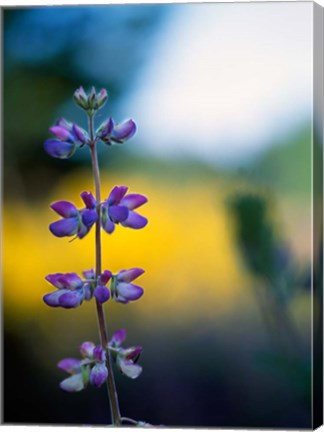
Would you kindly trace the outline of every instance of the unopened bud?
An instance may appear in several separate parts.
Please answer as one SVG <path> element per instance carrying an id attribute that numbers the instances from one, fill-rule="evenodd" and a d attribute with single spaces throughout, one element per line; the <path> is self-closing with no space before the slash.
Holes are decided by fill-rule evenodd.
<path id="1" fill-rule="evenodd" d="M 104 106 L 108 98 L 108 94 L 106 90 L 105 89 L 101 89 L 96 98 L 96 108 L 99 109 Z"/>
<path id="2" fill-rule="evenodd" d="M 89 107 L 88 102 L 88 98 L 82 86 L 76 90 L 74 94 L 74 100 L 77 105 L 84 109 L 88 109 Z"/>
<path id="3" fill-rule="evenodd" d="M 88 108 L 91 109 L 96 109 L 96 92 L 94 87 L 92 87 L 91 91 L 88 97 Z"/>

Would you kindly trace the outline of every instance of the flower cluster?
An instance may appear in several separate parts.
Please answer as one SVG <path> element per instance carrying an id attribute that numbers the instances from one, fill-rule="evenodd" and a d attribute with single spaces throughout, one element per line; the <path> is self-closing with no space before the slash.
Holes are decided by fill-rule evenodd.
<path id="1" fill-rule="evenodd" d="M 79 148 L 92 145 L 89 135 L 86 131 L 75 123 L 71 123 L 64 118 L 60 118 L 49 130 L 54 137 L 45 141 L 44 146 L 45 150 L 50 156 L 61 159 L 66 159 L 71 157 L 75 152 Z M 108 145 L 117 144 L 122 144 L 134 136 L 137 129 L 135 121 L 130 119 L 118 124 L 110 117 L 103 122 L 95 132 L 94 142 L 101 141 Z M 97 94 L 93 87 L 89 95 L 87 95 L 81 86 L 74 94 L 74 99 L 79 107 L 87 111 L 91 115 L 105 104 L 108 98 L 107 90 L 103 89 Z"/>
<path id="2" fill-rule="evenodd" d="M 65 358 L 58 363 L 58 367 L 71 375 L 60 383 L 61 389 L 68 392 L 77 392 L 82 390 L 87 386 L 89 382 L 96 387 L 100 387 L 106 380 L 108 376 L 108 370 L 106 366 L 106 353 L 102 346 L 87 341 L 82 344 L 79 349 L 83 359 L 69 358 Z M 132 379 L 136 378 L 142 373 L 142 368 L 137 362 L 142 351 L 142 346 L 136 346 L 122 349 L 121 345 L 124 341 L 126 337 L 126 332 L 123 328 L 114 333 L 107 347 L 110 351 L 113 359 L 122 374 Z"/>
<path id="3" fill-rule="evenodd" d="M 122 270 L 114 276 L 109 270 L 105 270 L 97 279 L 93 270 L 87 270 L 82 273 L 85 279 L 81 279 L 76 273 L 61 273 L 49 274 L 44 278 L 58 290 L 46 294 L 43 299 L 47 305 L 52 307 L 75 308 L 81 305 L 84 300 L 91 300 L 93 295 L 101 305 L 110 298 L 110 293 L 115 301 L 125 304 L 138 299 L 144 294 L 143 288 L 130 283 L 144 273 L 144 270 L 139 268 L 133 268 L 128 270 Z M 110 291 L 106 285 L 110 280 Z"/>
<path id="4" fill-rule="evenodd" d="M 49 129 L 55 138 L 49 139 L 45 141 L 44 146 L 45 151 L 51 156 L 57 158 L 62 159 L 66 159 L 70 157 L 75 153 L 76 149 L 81 147 L 88 143 L 89 138 L 87 133 L 82 128 L 75 124 L 69 122 L 63 118 L 60 118 L 56 123 L 56 124 Z"/>
<path id="5" fill-rule="evenodd" d="M 74 99 L 77 105 L 81 108 L 87 111 L 94 111 L 99 109 L 103 107 L 108 99 L 108 95 L 106 89 L 101 89 L 97 95 L 95 88 L 93 86 L 88 96 L 81 85 L 74 93 Z"/>
<path id="6" fill-rule="evenodd" d="M 122 226 L 137 229 L 144 228 L 147 224 L 147 219 L 133 210 L 141 206 L 147 202 L 147 198 L 145 196 L 138 194 L 126 194 L 129 188 L 125 186 L 115 186 L 110 193 L 107 200 L 101 205 L 101 224 L 103 229 L 110 234 L 114 231 L 116 225 L 120 223 Z"/>
<path id="7" fill-rule="evenodd" d="M 138 214 L 134 210 L 147 202 L 147 198 L 139 194 L 130 194 L 126 195 L 128 188 L 125 186 L 115 186 L 109 195 L 108 199 L 99 205 L 100 209 L 99 214 L 102 228 L 110 235 L 114 230 L 116 225 L 120 223 L 122 226 L 134 229 L 139 229 L 145 227 L 148 221 L 144 216 Z M 66 237 L 75 236 L 81 239 L 87 234 L 98 219 L 98 215 L 96 201 L 92 194 L 87 192 L 82 192 L 81 197 L 85 205 L 83 209 L 77 209 L 73 203 L 66 201 L 59 201 L 52 204 L 51 208 L 63 218 L 49 225 L 49 228 L 53 235 L 60 237 Z"/>
<path id="8" fill-rule="evenodd" d="M 114 233 L 116 225 L 138 230 L 145 227 L 149 221 L 136 210 L 146 203 L 147 199 L 144 195 L 128 192 L 128 186 L 114 186 L 107 198 L 100 202 L 100 176 L 96 150 L 98 144 L 102 143 L 109 146 L 113 144 L 122 144 L 136 134 L 136 123 L 131 119 L 118 124 L 110 116 L 95 130 L 95 114 L 106 102 L 109 96 L 104 88 L 98 92 L 94 88 L 87 94 L 81 86 L 74 94 L 75 103 L 86 112 L 89 122 L 89 131 L 85 130 L 76 124 L 61 118 L 49 130 L 53 137 L 45 141 L 44 149 L 52 158 L 69 159 L 79 148 L 88 148 L 91 154 L 96 193 L 96 198 L 89 192 L 84 191 L 80 195 L 84 205 L 79 209 L 71 202 L 63 200 L 52 203 L 50 207 L 60 218 L 49 225 L 50 232 L 57 237 L 71 237 L 83 239 L 96 223 L 96 235 L 101 229 L 110 234 Z M 114 274 L 109 270 L 102 270 L 101 245 L 101 236 L 95 235 L 96 255 L 96 272 L 92 269 L 83 271 L 81 276 L 74 272 L 49 274 L 44 278 L 56 289 L 44 295 L 43 302 L 50 307 L 61 307 L 67 309 L 79 307 L 84 301 L 95 299 L 101 337 L 105 345 L 108 338 L 106 330 L 103 304 L 111 298 L 116 302 L 125 304 L 138 300 L 144 293 L 144 289 L 133 282 L 145 272 L 140 268 L 123 269 Z M 141 373 L 143 368 L 136 363 L 142 351 L 142 346 L 122 347 L 127 334 L 123 328 L 115 332 L 106 346 L 97 345 L 91 342 L 84 342 L 80 347 L 81 359 L 67 357 L 58 363 L 58 367 L 70 375 L 60 383 L 61 389 L 68 392 L 77 392 L 85 388 L 89 383 L 98 388 L 109 378 L 109 383 L 114 382 L 112 360 L 123 375 L 135 380 Z M 119 425 L 123 422 L 118 409 L 111 409 L 113 425 Z M 111 408 L 119 404 L 114 391 L 108 386 L 110 400 L 116 398 Z"/>
<path id="9" fill-rule="evenodd" d="M 71 375 L 60 383 L 60 388 L 67 392 L 77 392 L 82 390 L 87 386 L 89 382 L 96 387 L 100 387 L 106 380 L 108 376 L 108 371 L 105 363 L 106 361 L 106 354 L 101 345 L 96 346 L 91 342 L 84 342 L 80 347 L 80 352 L 83 358 L 81 360 L 74 358 L 65 358 L 58 363 L 58 367 Z"/>

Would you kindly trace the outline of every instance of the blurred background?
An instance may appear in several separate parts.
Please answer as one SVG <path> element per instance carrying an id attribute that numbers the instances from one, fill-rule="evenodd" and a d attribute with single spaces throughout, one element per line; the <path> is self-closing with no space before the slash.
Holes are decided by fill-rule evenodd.
<path id="1" fill-rule="evenodd" d="M 51 309 L 41 299 L 52 287 L 43 279 L 48 273 L 82 271 L 94 265 L 94 231 L 80 242 L 51 237 L 47 225 L 57 219 L 48 204 L 65 198 L 81 207 L 79 195 L 82 190 L 93 190 L 89 152 L 84 148 L 67 161 L 50 158 L 43 150 L 43 141 L 49 137 L 48 128 L 62 115 L 86 128 L 85 114 L 73 104 L 72 95 L 77 86 L 107 88 L 110 101 L 98 115 L 97 124 L 111 114 L 117 122 L 132 117 L 138 123 L 138 135 L 127 144 L 111 148 L 99 146 L 103 196 L 107 196 L 113 185 L 126 185 L 150 199 L 141 213 L 149 218 L 149 226 L 139 231 L 118 228 L 112 236 L 103 234 L 103 267 L 115 271 L 136 266 L 146 270 L 140 281 L 146 292 L 141 300 L 125 306 L 110 301 L 105 305 L 110 333 L 121 327 L 128 329 L 127 343 L 145 346 L 139 362 L 145 370 L 135 382 L 116 373 L 122 415 L 149 422 L 171 426 L 302 428 L 311 426 L 311 173 L 312 63 L 312 3 L 292 3 L 125 5 L 116 6 L 19 8 L 4 10 L 4 222 L 3 357 L 4 395 L 3 420 L 8 423 L 67 424 L 97 425 L 110 423 L 106 389 L 89 388 L 77 394 L 64 394 L 57 385 L 67 376 L 55 366 L 63 357 L 79 357 L 78 346 L 87 339 L 99 343 L 94 302 L 87 302 L 75 310 Z"/>

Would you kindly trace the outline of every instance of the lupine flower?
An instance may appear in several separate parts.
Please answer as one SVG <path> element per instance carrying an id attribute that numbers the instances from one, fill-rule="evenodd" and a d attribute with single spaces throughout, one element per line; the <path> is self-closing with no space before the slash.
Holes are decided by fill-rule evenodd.
<path id="1" fill-rule="evenodd" d="M 91 288 L 95 283 L 95 279 L 90 282 L 87 276 L 87 284 L 75 273 L 57 273 L 48 275 L 44 278 L 58 290 L 47 294 L 43 297 L 43 301 L 49 306 L 53 307 L 74 308 L 80 306 L 83 300 L 90 300 L 92 296 L 91 293 Z M 92 271 L 88 271 L 83 273 L 88 275 Z"/>
<path id="2" fill-rule="evenodd" d="M 98 280 L 98 284 L 94 290 L 94 295 L 100 304 L 104 303 L 105 302 L 109 299 L 110 295 L 110 293 L 107 287 L 105 286 L 111 278 L 112 274 L 109 270 L 105 270 L 101 275 Z"/>
<path id="3" fill-rule="evenodd" d="M 76 392 L 80 391 L 85 388 L 89 381 L 89 373 L 90 373 L 88 365 L 83 365 L 81 361 L 77 359 L 71 358 L 66 358 L 58 363 L 58 367 L 71 375 L 69 378 L 67 378 L 60 383 L 60 388 L 67 392 Z"/>
<path id="4" fill-rule="evenodd" d="M 105 363 L 106 359 L 106 355 L 104 350 L 103 350 L 102 346 L 99 345 L 94 348 L 93 355 L 95 362 L 96 362 L 94 367 L 92 367 L 90 374 L 90 383 L 96 387 L 100 387 L 106 380 L 108 376 L 108 371 Z"/>
<path id="5" fill-rule="evenodd" d="M 146 226 L 148 222 L 146 218 L 140 215 L 133 210 L 141 206 L 147 202 L 147 198 L 145 196 L 138 194 L 126 194 L 129 187 L 123 186 L 115 186 L 110 193 L 108 199 L 101 205 L 101 224 L 104 230 L 109 234 L 113 232 L 116 224 L 120 224 L 125 227 L 136 229 L 140 229 Z"/>
<path id="6" fill-rule="evenodd" d="M 57 364 L 59 368 L 69 373 L 71 376 L 60 383 L 61 389 L 68 392 L 75 392 L 83 390 L 89 382 L 96 387 L 100 387 L 106 380 L 108 376 L 108 371 L 105 364 L 106 359 L 106 355 L 101 345 L 96 346 L 91 342 L 84 342 L 80 347 L 80 351 L 83 358 L 82 360 L 71 358 L 64 359 Z"/>
<path id="7" fill-rule="evenodd" d="M 98 215 L 96 209 L 96 201 L 92 194 L 87 192 L 81 193 L 81 197 L 86 207 L 79 210 L 71 203 L 67 201 L 59 201 L 52 204 L 51 208 L 57 213 L 64 218 L 49 225 L 49 228 L 53 235 L 60 237 L 76 236 L 81 239 L 88 233 L 93 225 L 98 220 Z"/>
<path id="8" fill-rule="evenodd" d="M 142 371 L 142 367 L 136 364 L 143 349 L 141 346 L 136 346 L 125 349 L 120 346 L 124 341 L 126 337 L 126 331 L 123 329 L 118 329 L 113 335 L 108 345 L 112 352 L 112 357 L 116 362 L 117 366 L 122 373 L 128 377 L 134 379 L 140 375 Z"/>
<path id="9" fill-rule="evenodd" d="M 83 146 L 87 142 L 88 138 L 88 134 L 81 128 L 77 125 L 71 123 L 62 118 L 57 121 L 55 125 L 48 130 L 56 137 L 53 139 L 49 139 L 45 141 L 44 146 L 45 151 L 51 156 L 56 158 L 65 159 L 69 158 L 73 155 L 77 148 Z"/>
<path id="10" fill-rule="evenodd" d="M 131 283 L 133 280 L 137 278 L 144 273 L 144 270 L 139 268 L 134 268 L 127 270 L 122 270 L 117 274 L 112 276 L 111 285 L 111 293 L 114 300 L 118 302 L 126 304 L 131 301 L 134 301 L 138 299 L 142 296 L 144 292 L 143 288 L 140 287 Z"/>
<path id="11" fill-rule="evenodd" d="M 135 135 L 137 129 L 136 124 L 132 119 L 127 120 L 117 125 L 111 117 L 107 121 L 103 122 L 96 132 L 98 138 L 100 138 L 105 144 L 110 145 L 113 143 L 122 144 L 131 138 Z"/>

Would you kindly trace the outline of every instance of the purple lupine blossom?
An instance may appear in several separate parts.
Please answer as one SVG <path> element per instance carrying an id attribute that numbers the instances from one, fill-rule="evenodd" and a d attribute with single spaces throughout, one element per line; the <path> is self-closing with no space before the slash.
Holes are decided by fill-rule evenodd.
<path id="1" fill-rule="evenodd" d="M 94 295 L 100 304 L 104 303 L 105 302 L 109 299 L 110 295 L 110 293 L 107 287 L 105 286 L 111 278 L 112 274 L 109 270 L 105 270 L 101 275 L 98 280 L 98 284 L 94 290 Z"/>
<path id="2" fill-rule="evenodd" d="M 57 273 L 53 274 L 50 274 L 45 277 L 46 280 L 54 286 L 57 290 L 48 294 L 43 297 L 43 301 L 49 306 L 53 307 L 74 308 L 78 306 L 82 303 L 84 299 L 83 282 L 81 278 L 75 273 Z"/>
<path id="3" fill-rule="evenodd" d="M 49 306 L 53 307 L 74 308 L 80 306 L 84 300 L 91 300 L 94 295 L 100 303 L 103 303 L 109 299 L 110 293 L 106 285 L 113 275 L 109 270 L 105 270 L 97 279 L 92 268 L 91 270 L 83 271 L 84 280 L 79 277 L 76 273 L 60 273 L 50 274 L 45 277 L 46 280 L 54 286 L 57 290 L 47 294 L 43 298 L 44 302 Z"/>
<path id="4" fill-rule="evenodd" d="M 106 360 L 106 355 L 104 350 L 101 345 L 96 346 L 91 342 L 84 342 L 80 347 L 80 351 L 83 358 L 82 360 L 71 358 L 67 358 L 62 360 L 58 363 L 58 367 L 71 375 L 70 377 L 63 380 L 60 384 L 61 389 L 68 392 L 75 392 L 83 390 L 89 382 L 96 387 L 100 387 L 106 380 L 108 376 L 108 371 L 105 364 Z"/>
<path id="5" fill-rule="evenodd" d="M 91 369 L 90 376 L 90 382 L 96 387 L 100 387 L 106 380 L 108 376 L 108 372 L 107 368 L 105 364 L 106 359 L 106 355 L 101 345 L 99 345 L 94 348 L 93 353 L 93 357 L 96 363 L 94 367 Z"/>
<path id="6" fill-rule="evenodd" d="M 127 120 L 117 125 L 111 117 L 107 121 L 103 122 L 96 132 L 98 138 L 102 140 L 105 144 L 110 145 L 113 143 L 122 144 L 131 138 L 135 135 L 137 129 L 136 124 L 132 119 Z"/>
<path id="7" fill-rule="evenodd" d="M 53 307 L 74 308 L 80 306 L 84 300 L 90 300 L 92 297 L 92 293 L 95 283 L 96 283 L 92 269 L 83 273 L 86 278 L 86 282 L 79 277 L 76 273 L 62 273 L 48 274 L 45 278 L 48 282 L 54 286 L 57 290 L 47 294 L 43 297 L 43 301 L 49 306 Z M 90 280 L 90 274 L 93 275 L 93 281 Z"/>
<path id="8" fill-rule="evenodd" d="M 60 388 L 67 392 L 76 392 L 80 391 L 85 388 L 89 381 L 89 368 L 85 365 L 80 360 L 73 358 L 67 358 L 60 361 L 57 366 L 61 369 L 70 374 L 71 376 L 67 378 L 60 383 Z"/>
<path id="9" fill-rule="evenodd" d="M 121 303 L 125 304 L 138 299 L 143 295 L 144 291 L 140 286 L 135 285 L 130 282 L 137 278 L 144 273 L 144 270 L 139 268 L 133 268 L 128 270 L 122 270 L 117 274 L 112 276 L 111 287 L 111 293 L 114 300 Z"/>
<path id="10" fill-rule="evenodd" d="M 91 193 L 86 192 L 82 192 L 81 197 L 86 207 L 79 210 L 71 202 L 65 201 L 59 201 L 51 204 L 51 208 L 63 218 L 60 220 L 50 224 L 49 228 L 53 235 L 60 237 L 64 237 L 75 236 L 81 239 L 87 234 L 98 219 L 98 215 L 96 209 L 96 201 Z"/>
<path id="11" fill-rule="evenodd" d="M 140 365 L 136 364 L 143 349 L 141 346 L 136 346 L 128 348 L 122 348 L 121 345 L 124 341 L 126 337 L 126 332 L 123 328 L 115 332 L 112 337 L 108 345 L 112 352 L 117 366 L 121 372 L 128 377 L 134 379 L 138 377 L 142 373 L 142 368 Z"/>
<path id="12" fill-rule="evenodd" d="M 146 226 L 148 222 L 146 218 L 140 215 L 133 210 L 141 206 L 147 202 L 147 198 L 145 196 L 138 194 L 126 194 L 129 187 L 123 186 L 115 186 L 110 193 L 108 199 L 101 205 L 101 225 L 106 232 L 110 234 L 114 231 L 115 225 L 120 223 L 122 226 L 136 229 L 140 229 Z"/>
<path id="13" fill-rule="evenodd" d="M 56 124 L 49 129 L 55 138 L 52 138 L 45 141 L 44 146 L 45 151 L 51 156 L 56 158 L 65 159 L 69 158 L 73 155 L 77 148 L 81 147 L 87 142 L 89 138 L 87 132 L 77 125 L 71 123 L 67 121 L 63 118 L 60 118 L 56 123 Z"/>

